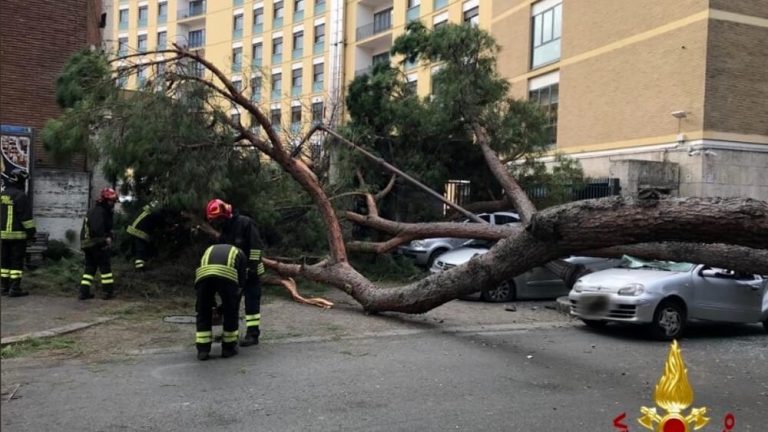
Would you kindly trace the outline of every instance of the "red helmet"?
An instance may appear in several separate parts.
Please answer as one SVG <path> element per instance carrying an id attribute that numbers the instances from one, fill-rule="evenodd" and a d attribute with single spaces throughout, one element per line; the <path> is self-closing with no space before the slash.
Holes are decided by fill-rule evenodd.
<path id="1" fill-rule="evenodd" d="M 206 217 L 209 222 L 213 220 L 221 218 L 228 219 L 232 217 L 232 206 L 223 201 L 219 199 L 213 199 L 208 202 L 206 209 Z"/>
<path id="2" fill-rule="evenodd" d="M 118 195 L 114 189 L 110 188 L 103 188 L 100 192 L 99 201 L 103 201 L 116 202 L 118 199 Z"/>

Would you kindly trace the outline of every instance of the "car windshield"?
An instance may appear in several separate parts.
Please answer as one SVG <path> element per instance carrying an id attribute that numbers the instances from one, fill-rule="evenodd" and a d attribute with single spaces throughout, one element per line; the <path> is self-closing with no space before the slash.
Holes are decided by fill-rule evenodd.
<path id="1" fill-rule="evenodd" d="M 683 263 L 668 261 L 660 261 L 656 260 L 650 261 L 643 260 L 632 256 L 624 255 L 620 267 L 633 269 L 646 268 L 678 272 L 686 272 L 691 270 L 694 266 L 694 264 L 688 263 Z"/>
<path id="2" fill-rule="evenodd" d="M 487 240 L 473 239 L 462 245 L 465 247 L 480 249 L 490 249 L 493 245 L 496 242 Z"/>

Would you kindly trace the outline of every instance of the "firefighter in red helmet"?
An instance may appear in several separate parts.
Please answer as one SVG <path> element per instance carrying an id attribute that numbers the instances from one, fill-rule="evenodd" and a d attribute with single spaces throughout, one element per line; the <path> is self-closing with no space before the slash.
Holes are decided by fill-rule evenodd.
<path id="1" fill-rule="evenodd" d="M 260 333 L 260 307 L 261 293 L 260 276 L 266 272 L 262 260 L 262 245 L 256 224 L 251 218 L 234 211 L 231 205 L 219 199 L 213 199 L 208 202 L 206 209 L 206 218 L 221 234 L 215 241 L 220 244 L 230 244 L 242 250 L 248 258 L 248 273 L 243 290 L 245 302 L 246 326 L 246 333 L 240 342 L 241 346 L 258 345 Z"/>
<path id="2" fill-rule="evenodd" d="M 111 188 L 105 188 L 101 190 L 96 204 L 88 213 L 83 222 L 81 233 L 81 247 L 85 255 L 85 268 L 81 280 L 78 299 L 83 300 L 94 298 L 91 289 L 97 269 L 101 275 L 102 297 L 105 301 L 114 297 L 114 280 L 111 268 L 111 247 L 113 240 L 113 222 L 114 206 L 118 199 L 117 193 Z"/>

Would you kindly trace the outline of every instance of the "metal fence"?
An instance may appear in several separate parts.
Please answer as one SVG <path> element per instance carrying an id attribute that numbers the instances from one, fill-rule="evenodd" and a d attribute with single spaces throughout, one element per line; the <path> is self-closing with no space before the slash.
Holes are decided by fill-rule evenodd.
<path id="1" fill-rule="evenodd" d="M 540 200 L 557 199 L 563 201 L 574 201 L 619 195 L 621 191 L 620 182 L 618 178 L 600 177 L 602 178 L 586 178 L 583 183 L 576 185 L 565 185 L 555 191 L 551 186 L 545 185 L 528 187 L 525 190 L 529 197 L 534 200 Z"/>

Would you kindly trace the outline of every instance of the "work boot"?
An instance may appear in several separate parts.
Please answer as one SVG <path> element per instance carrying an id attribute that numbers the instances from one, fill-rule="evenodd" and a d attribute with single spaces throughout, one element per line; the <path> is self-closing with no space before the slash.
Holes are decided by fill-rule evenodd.
<path id="1" fill-rule="evenodd" d="M 222 353 L 221 357 L 224 358 L 228 358 L 234 356 L 238 354 L 238 350 L 236 346 L 234 344 L 230 347 L 222 347 Z"/>
<path id="2" fill-rule="evenodd" d="M 19 288 L 19 289 L 14 290 L 14 289 L 9 290 L 9 292 L 8 296 L 11 297 L 21 297 L 29 295 L 29 292 L 25 291 L 24 291 Z"/>
<path id="3" fill-rule="evenodd" d="M 200 361 L 205 361 L 209 360 L 210 356 L 209 352 L 203 351 L 197 353 L 197 359 Z"/>
<path id="4" fill-rule="evenodd" d="M 82 287 L 81 285 L 78 297 L 79 300 L 86 300 L 94 298 L 94 296 L 87 287 Z"/>
<path id="5" fill-rule="evenodd" d="M 260 332 L 258 328 L 254 329 L 249 327 L 245 336 L 240 342 L 240 347 L 245 347 L 259 344 L 259 340 Z"/>
<path id="6" fill-rule="evenodd" d="M 110 290 L 111 291 L 104 291 L 102 294 L 102 299 L 105 300 L 109 300 L 114 298 L 114 292 Z"/>
<path id="7" fill-rule="evenodd" d="M 7 296 L 9 293 L 9 289 L 2 289 L 2 292 L 1 290 L 0 295 L 5 296 Z"/>
<path id="8" fill-rule="evenodd" d="M 2 280 L 2 288 L 1 295 L 5 296 L 9 294 L 10 286 L 10 279 L 3 277 Z"/>

